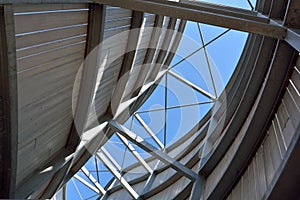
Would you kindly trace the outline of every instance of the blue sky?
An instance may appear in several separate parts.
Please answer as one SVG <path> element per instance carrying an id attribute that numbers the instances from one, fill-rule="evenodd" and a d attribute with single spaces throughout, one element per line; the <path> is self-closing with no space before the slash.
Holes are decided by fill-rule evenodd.
<path id="1" fill-rule="evenodd" d="M 206 47 L 210 64 L 218 70 L 224 84 L 218 88 L 218 94 L 222 90 L 230 78 L 238 61 L 248 34 L 237 31 L 231 30 Z M 167 110 L 167 138 L 166 143 L 171 144 L 179 138 L 198 122 L 207 112 L 211 108 L 212 104 L 209 103 L 191 107 L 173 109 Z M 203 70 L 203 67 L 207 67 L 204 50 L 200 50 L 197 54 L 176 66 L 171 70 L 208 92 L 212 92 L 212 86 L 211 77 L 204 77 L 199 71 Z M 168 74 L 168 89 L 167 94 L 168 98 L 167 105 L 169 107 L 179 105 L 211 101 L 208 98 L 172 77 Z M 105 144 L 105 148 L 110 149 L 114 149 L 114 157 L 121 166 L 125 167 L 136 162 L 135 158 L 128 152 L 118 137 L 113 136 L 109 142 Z M 159 111 L 139 113 L 140 116 L 162 142 L 164 138 L 164 110 Z M 68 183 L 67 190 L 67 199 L 75 200 L 80 199 L 95 199 L 98 197 L 96 194 L 73 177 Z M 138 111 L 142 111 L 152 109 L 163 108 L 165 101 L 165 87 L 166 79 L 164 76 L 161 83 L 145 103 L 141 107 Z M 85 165 L 92 175 L 99 180 L 100 184 L 104 187 L 113 176 L 101 162 L 92 157 Z M 189 38 L 194 41 L 194 45 L 190 50 L 195 50 L 203 45 L 196 23 L 188 22 L 184 33 L 185 37 Z M 204 45 L 228 29 L 201 24 L 200 27 L 203 33 Z M 159 147 L 148 135 L 135 118 L 130 118 L 125 125 L 126 126 L 152 144 Z M 246 0 L 206 0 L 206 2 L 216 3 L 248 9 L 251 9 Z M 172 66 L 183 58 L 176 55 L 170 65 Z M 149 156 L 144 151 L 134 146 L 143 157 Z M 89 181 L 81 171 L 76 174 L 89 182 Z M 183 48 L 184 44 L 181 42 L 179 48 Z M 255 5 L 255 0 L 251 0 L 252 4 Z M 101 172 L 97 173 L 96 168 Z M 124 154 L 126 155 L 124 160 Z"/>

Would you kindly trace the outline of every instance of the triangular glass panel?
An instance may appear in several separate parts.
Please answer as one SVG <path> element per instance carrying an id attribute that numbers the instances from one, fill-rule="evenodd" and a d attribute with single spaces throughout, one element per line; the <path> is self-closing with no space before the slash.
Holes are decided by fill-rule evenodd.
<path id="1" fill-rule="evenodd" d="M 103 152 L 104 155 L 105 153 L 105 151 L 109 153 L 117 163 L 118 165 L 118 167 L 120 167 L 124 158 L 125 153 L 125 149 L 127 148 L 121 140 L 116 136 L 113 141 L 109 140 L 103 147 L 105 148 L 98 151 Z"/>
<path id="2" fill-rule="evenodd" d="M 133 119 L 132 127 L 131 125 L 131 131 L 135 134 L 144 139 L 148 137 L 149 137 L 149 135 L 145 129 L 137 119 L 135 116 Z"/>
<path id="3" fill-rule="evenodd" d="M 141 118 L 150 130 L 160 142 L 162 145 L 164 142 L 164 105 L 159 105 L 157 104 L 150 107 L 149 112 L 147 112 L 139 113 L 140 118 Z M 159 149 L 161 148 L 157 141 L 148 133 L 147 132 L 147 137 L 144 137 L 143 139 L 148 142 L 152 145 Z M 155 110 L 158 109 L 160 110 Z"/>
<path id="4" fill-rule="evenodd" d="M 100 160 L 96 157 L 95 167 L 95 171 L 90 172 L 97 181 L 99 177 L 99 182 L 102 187 L 105 187 L 108 182 L 110 181 L 113 176 L 109 170 L 102 162 L 101 160 Z"/>
<path id="5" fill-rule="evenodd" d="M 111 180 L 114 176 L 109 172 L 99 172 L 100 185 L 103 187 L 105 187 Z"/>
<path id="6" fill-rule="evenodd" d="M 198 29 L 197 24 L 194 22 L 189 22 L 188 21 L 187 26 L 180 41 L 173 60 L 172 61 L 170 66 L 172 67 L 175 64 L 184 58 L 188 57 L 189 55 L 197 50 L 202 47 L 202 44 Z"/>
<path id="7" fill-rule="evenodd" d="M 193 56 L 191 56 L 191 60 L 189 59 L 186 60 L 181 63 L 175 67 L 171 69 L 171 72 L 173 72 L 179 75 L 190 82 L 209 93 L 209 89 L 208 86 L 212 85 L 212 81 L 208 70 L 208 66 L 205 55 L 203 50 L 201 50 Z M 194 64 L 195 58 L 194 60 L 194 56 L 198 56 L 198 62 Z M 207 77 L 202 77 L 205 75 Z M 194 62 L 189 62 L 192 61 Z M 213 92 L 215 91 L 210 91 Z"/>
<path id="8" fill-rule="evenodd" d="M 97 172 L 97 171 L 89 171 L 89 172 L 97 181 L 100 182 L 100 178 L 99 181 L 98 181 L 99 174 L 98 173 L 100 173 L 100 171 Z M 98 175 L 97 174 L 98 174 Z"/>
<path id="9" fill-rule="evenodd" d="M 131 131 L 138 136 L 142 138 L 146 141 L 152 144 L 156 147 L 159 148 L 158 144 L 157 146 L 153 139 L 148 132 L 148 130 L 146 130 L 146 128 L 151 130 L 150 131 L 154 134 L 155 134 L 148 126 L 146 122 L 145 122 L 141 116 L 142 115 L 144 116 L 151 115 L 149 116 L 154 115 L 150 112 L 152 111 L 145 111 L 147 112 L 138 113 L 138 111 L 135 115 L 134 120 L 132 124 L 132 129 Z M 146 123 L 146 127 L 144 127 L 145 125 Z M 137 119 L 138 117 L 139 119 L 139 120 Z"/>
<path id="10" fill-rule="evenodd" d="M 78 191 L 78 187 L 77 185 L 75 186 L 74 182 L 75 178 L 73 177 L 68 181 L 67 185 L 66 194 L 66 198 L 69 199 L 81 199 L 82 197 L 83 196 L 79 193 L 78 193 L 77 189 Z"/>
<path id="11" fill-rule="evenodd" d="M 223 81 L 224 85 L 228 82 L 238 62 L 245 44 L 248 33 L 247 33 L 236 31 L 231 30 L 226 34 L 221 37 L 217 40 L 207 46 L 207 52 L 210 58 L 210 62 L 213 67 L 214 63 L 215 65 L 214 69 L 217 69 L 218 72 L 214 72 L 217 76 L 219 73 Z M 219 88 L 219 92 L 220 91 L 224 88 Z"/>
<path id="12" fill-rule="evenodd" d="M 211 108 L 213 104 L 214 103 L 205 103 L 203 104 L 189 106 L 173 109 L 169 109 L 167 112 L 167 144 L 171 144 L 175 142 L 189 132 L 207 113 Z"/>
<path id="13" fill-rule="evenodd" d="M 97 171 L 97 168 L 99 172 L 108 172 L 108 170 L 102 162 L 103 161 L 101 161 L 95 156 L 93 157 L 96 157 L 96 160 L 97 162 L 95 167 Z"/>
<path id="14" fill-rule="evenodd" d="M 204 41 L 204 45 L 208 45 L 210 43 L 215 40 L 218 40 L 224 34 L 228 34 L 224 32 L 228 31 L 227 30 L 227 28 L 224 28 L 210 25 L 204 24 L 200 24 L 200 26 Z"/>
<path id="15" fill-rule="evenodd" d="M 67 189 L 67 199 L 86 199 L 96 195 L 98 195 L 98 194 L 88 187 L 81 182 L 76 179 L 77 178 L 72 177 L 72 179 L 68 182 Z"/>
<path id="16" fill-rule="evenodd" d="M 128 148 L 124 153 L 124 156 L 122 161 L 121 166 L 122 171 L 129 166 L 135 163 L 137 163 L 137 161 L 135 157 L 133 155 L 129 150 Z"/>
<path id="17" fill-rule="evenodd" d="M 139 109 L 141 111 L 145 110 L 149 110 L 149 107 L 150 109 L 152 105 L 158 105 L 156 104 L 163 105 L 164 105 L 164 94 L 165 96 L 164 87 L 165 78 L 164 76 L 156 88 L 150 96 Z"/>
<path id="18" fill-rule="evenodd" d="M 94 157 L 91 157 L 87 162 L 85 165 L 86 169 L 90 171 L 94 171 L 96 168 Z"/>
<path id="19" fill-rule="evenodd" d="M 133 114 L 132 116 L 128 118 L 128 120 L 122 125 L 124 126 L 128 129 L 131 129 L 133 125 L 133 118 L 134 120 Z"/>
<path id="20" fill-rule="evenodd" d="M 178 133 L 179 135 L 178 131 L 182 125 L 181 121 L 182 113 L 180 108 L 176 109 L 171 109 L 167 110 L 167 138 L 166 136 L 167 145 L 171 144 L 174 140 L 175 136 L 176 137 Z"/>
<path id="21" fill-rule="evenodd" d="M 188 21 L 187 21 L 184 33 L 184 37 L 188 37 L 195 41 L 198 45 L 198 47 L 201 47 L 202 45 L 201 36 L 200 38 L 198 26 L 196 22 Z"/>
<path id="22" fill-rule="evenodd" d="M 211 99 L 204 95 L 200 92 L 187 84 L 180 81 L 174 77 L 170 75 L 168 75 L 168 90 L 167 103 L 168 107 L 180 106 L 183 105 L 192 104 L 200 102 L 211 102 Z"/>
<path id="23" fill-rule="evenodd" d="M 169 68 L 172 68 L 176 66 L 177 65 L 182 62 L 183 59 L 184 61 L 184 57 L 180 56 L 176 54 L 175 54 L 169 66 L 171 67 Z"/>
<path id="24" fill-rule="evenodd" d="M 124 168 L 123 170 L 124 174 L 124 178 L 128 181 L 132 180 L 133 179 L 144 175 L 148 173 L 148 172 L 146 169 L 140 162 L 132 153 L 128 151 L 125 158 L 127 158 L 126 159 L 124 163 Z M 141 154 L 139 153 L 138 152 L 137 147 L 130 143 L 131 146 L 135 149 L 134 153 L 141 157 L 141 159 L 143 159 Z M 129 163 L 128 161 L 129 159 Z"/>

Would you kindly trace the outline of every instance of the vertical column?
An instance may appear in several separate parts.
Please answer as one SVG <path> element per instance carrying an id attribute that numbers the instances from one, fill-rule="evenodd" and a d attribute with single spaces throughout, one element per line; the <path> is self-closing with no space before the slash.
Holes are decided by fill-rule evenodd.
<path id="1" fill-rule="evenodd" d="M 16 181 L 17 155 L 18 117 L 17 80 L 16 53 L 15 40 L 14 19 L 12 5 L 0 5 L 0 198 L 14 198 L 15 183 Z"/>

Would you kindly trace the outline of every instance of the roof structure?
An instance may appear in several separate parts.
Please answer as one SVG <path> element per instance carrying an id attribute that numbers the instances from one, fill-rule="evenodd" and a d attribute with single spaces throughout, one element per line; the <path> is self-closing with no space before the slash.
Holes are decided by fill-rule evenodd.
<path id="1" fill-rule="evenodd" d="M 75 182 L 85 185 L 87 190 L 95 194 L 90 198 L 103 199 L 293 199 L 298 198 L 299 169 L 300 79 L 300 18 L 299 14 L 300 4 L 298 0 L 259 0 L 254 7 L 253 1 L 248 1 L 251 10 L 235 7 L 188 0 L 172 1 L 158 0 L 29 0 L 22 1 L 2 0 L 0 4 L 0 134 L 0 198 L 47 198 L 66 199 L 66 182 L 73 181 L 75 190 L 79 190 Z M 220 82 L 215 75 L 214 65 L 209 56 L 200 25 L 205 24 L 226 28 L 224 34 L 232 29 L 249 33 L 242 53 L 232 76 L 224 88 L 217 86 Z M 167 134 L 167 121 L 169 109 L 205 104 L 212 103 L 207 113 L 196 117 L 194 124 L 171 139 Z M 154 131 L 150 120 L 141 116 L 143 106 L 162 85 L 164 89 L 163 107 L 150 109 L 164 113 L 156 119 L 163 122 L 161 127 Z M 195 97 L 196 102 L 168 106 L 172 96 L 167 87 L 172 78 L 201 95 Z M 175 71 L 176 62 L 190 61 L 194 65 L 193 56 L 201 57 L 207 68 L 199 70 L 207 88 L 201 87 L 188 78 L 196 75 Z M 180 42 L 187 44 L 186 49 L 194 45 L 183 34 L 188 20 L 196 23 L 202 45 L 195 51 L 180 51 Z M 139 129 L 132 128 L 130 118 L 141 124 Z M 107 148 L 112 141 L 117 149 L 113 150 Z M 124 155 L 131 156 L 126 165 Z M 96 170 L 89 168 L 91 161 Z M 100 177 L 101 172 L 111 174 Z"/>

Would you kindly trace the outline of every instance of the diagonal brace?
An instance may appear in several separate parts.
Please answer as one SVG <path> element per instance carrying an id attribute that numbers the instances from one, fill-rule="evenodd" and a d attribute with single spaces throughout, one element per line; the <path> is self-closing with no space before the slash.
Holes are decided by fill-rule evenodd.
<path id="1" fill-rule="evenodd" d="M 182 164 L 168 155 L 166 153 L 147 142 L 142 138 L 138 136 L 131 131 L 114 120 L 109 120 L 109 125 L 112 130 L 117 132 L 135 144 L 149 153 L 153 156 L 167 164 L 170 164 L 171 167 L 180 173 L 192 180 L 193 180 L 197 179 L 198 175 L 193 171 Z"/>

